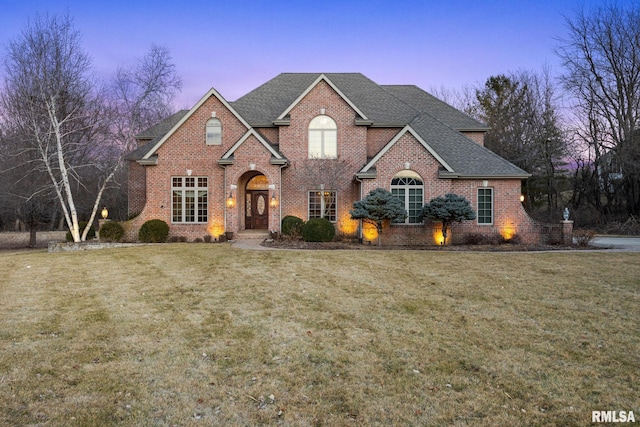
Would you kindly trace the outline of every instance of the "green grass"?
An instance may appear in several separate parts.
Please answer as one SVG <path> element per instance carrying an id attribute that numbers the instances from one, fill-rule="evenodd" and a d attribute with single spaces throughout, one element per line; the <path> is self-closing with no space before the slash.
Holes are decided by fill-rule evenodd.
<path id="1" fill-rule="evenodd" d="M 631 410 L 640 418 L 640 254 L 595 252 L 519 253 L 475 253 L 420 251 L 246 251 L 219 244 L 168 244 L 75 253 L 15 252 L 0 255 L 0 425 L 94 426 L 221 425 L 461 425 L 569 425 L 589 425 L 592 410 Z"/>

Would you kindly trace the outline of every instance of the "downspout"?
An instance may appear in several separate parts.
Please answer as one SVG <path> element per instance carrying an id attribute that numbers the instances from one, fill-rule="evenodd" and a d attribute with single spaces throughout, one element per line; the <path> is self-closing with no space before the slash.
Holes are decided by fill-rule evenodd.
<path id="1" fill-rule="evenodd" d="M 361 218 L 359 221 L 358 231 L 358 235 L 359 241 L 361 244 L 363 241 L 363 229 L 362 231 L 363 225 L 363 221 Z M 357 177 L 357 175 L 356 174 L 355 178 L 360 184 L 360 190 L 359 188 L 360 193 L 360 197 L 359 201 L 363 199 L 363 181 Z"/>
<path id="2" fill-rule="evenodd" d="M 223 214 L 224 231 L 222 231 L 226 233 L 227 229 L 227 212 L 228 208 L 226 203 L 227 181 L 227 168 L 225 164 L 224 167 L 224 179 L 223 186 L 224 184 L 223 193 L 223 202 L 224 216 Z"/>
<path id="3" fill-rule="evenodd" d="M 282 179 L 282 172 L 283 168 L 289 166 L 286 164 L 282 165 L 280 165 L 279 178 L 280 182 L 279 189 L 279 218 L 278 231 L 278 235 L 281 235 L 282 231 L 281 229 L 282 221 L 282 206 L 283 202 L 282 195 L 282 188 L 283 184 Z"/>

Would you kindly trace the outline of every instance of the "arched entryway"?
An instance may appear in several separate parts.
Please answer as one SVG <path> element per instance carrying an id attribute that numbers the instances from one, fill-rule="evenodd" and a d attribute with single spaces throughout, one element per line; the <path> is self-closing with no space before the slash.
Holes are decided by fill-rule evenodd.
<path id="1" fill-rule="evenodd" d="M 262 174 L 257 174 L 248 180 L 245 186 L 245 204 L 244 209 L 245 225 L 245 229 L 268 229 L 269 225 L 269 185 L 267 177 Z"/>

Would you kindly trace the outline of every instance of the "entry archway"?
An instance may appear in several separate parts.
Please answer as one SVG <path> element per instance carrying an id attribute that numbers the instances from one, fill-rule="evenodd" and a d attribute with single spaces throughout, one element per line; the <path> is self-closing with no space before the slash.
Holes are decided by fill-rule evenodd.
<path id="1" fill-rule="evenodd" d="M 257 174 L 248 180 L 245 186 L 245 207 L 244 211 L 245 217 L 245 229 L 268 229 L 269 223 L 269 183 L 267 177 L 262 174 Z"/>

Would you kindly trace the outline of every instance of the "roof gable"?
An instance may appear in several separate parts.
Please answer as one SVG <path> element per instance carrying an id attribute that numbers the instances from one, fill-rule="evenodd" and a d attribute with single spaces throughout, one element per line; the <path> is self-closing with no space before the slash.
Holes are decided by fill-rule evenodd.
<path id="1" fill-rule="evenodd" d="M 251 128 L 221 157 L 221 160 L 229 160 L 235 152 L 250 136 L 254 136 L 266 149 L 275 159 L 280 160 L 286 160 L 262 135 L 252 128 Z"/>
<path id="2" fill-rule="evenodd" d="M 487 178 L 528 178 L 529 174 L 496 154 L 460 133 L 452 129 L 428 114 L 421 114 L 412 121 L 410 125 L 413 130 L 425 140 L 428 144 L 450 167 L 447 171 L 459 177 L 472 178 L 478 177 Z"/>
<path id="3" fill-rule="evenodd" d="M 418 116 L 381 149 L 357 174 L 362 178 L 375 178 L 375 165 L 406 133 L 410 133 L 442 166 L 441 176 L 451 178 L 528 178 L 529 174 L 491 151 L 480 145 L 425 113 Z"/>
<path id="4" fill-rule="evenodd" d="M 402 101 L 379 85 L 360 73 L 282 73 L 231 104 L 254 126 L 259 127 L 273 126 L 276 121 L 283 120 L 295 105 L 301 101 L 303 97 L 321 81 L 325 81 L 354 109 L 363 121 L 374 126 L 388 126 L 401 127 L 407 124 L 420 112 Z"/>
<path id="5" fill-rule="evenodd" d="M 284 119 L 295 106 L 314 88 L 322 81 L 326 82 L 331 88 L 335 90 L 342 99 L 364 120 L 368 120 L 368 118 L 339 88 L 324 74 L 320 74 L 313 83 L 308 86 L 275 120 L 280 120 Z"/>
<path id="6" fill-rule="evenodd" d="M 440 155 L 416 132 L 411 126 L 407 125 L 390 140 L 367 164 L 360 170 L 359 174 L 365 174 L 374 168 L 379 159 L 385 155 L 401 138 L 403 136 L 408 133 L 412 135 L 448 172 L 455 172 Z"/>
<path id="7" fill-rule="evenodd" d="M 156 152 L 177 129 L 184 124 L 189 117 L 190 117 L 212 96 L 216 97 L 248 130 L 250 126 L 247 122 L 214 88 L 211 88 L 190 110 L 161 137 L 151 145 L 149 150 L 140 158 L 143 161 L 150 159 Z"/>

